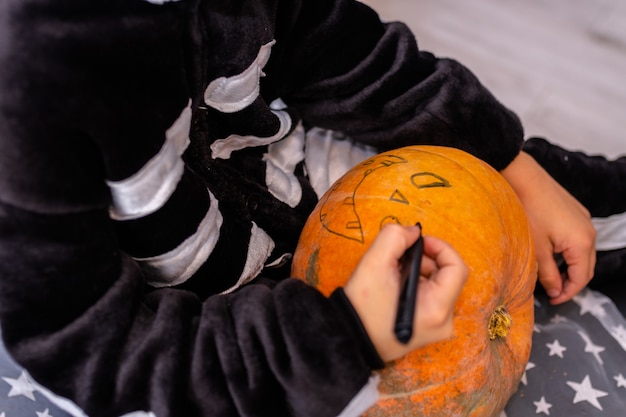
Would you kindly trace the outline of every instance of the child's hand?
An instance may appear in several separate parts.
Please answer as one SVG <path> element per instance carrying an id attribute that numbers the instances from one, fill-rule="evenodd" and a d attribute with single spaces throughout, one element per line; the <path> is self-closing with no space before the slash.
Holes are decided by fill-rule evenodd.
<path id="1" fill-rule="evenodd" d="M 418 239 L 420 231 L 419 227 L 405 227 L 398 225 L 388 225 L 383 228 L 369 249 L 364 255 L 344 290 L 361 319 L 368 334 L 383 361 L 387 362 L 401 357 L 413 350 L 424 345 L 450 337 L 453 331 L 452 319 L 455 304 L 468 274 L 468 268 L 455 250 L 448 244 L 436 238 L 428 236 L 424 236 L 424 256 L 422 262 L 415 321 L 412 338 L 406 346 L 395 338 L 394 326 L 400 290 L 400 277 L 399 260 L 407 248 Z"/>
<path id="2" fill-rule="evenodd" d="M 539 271 L 539 281 L 545 289 L 553 304 L 559 304 L 569 300 L 587 285 L 593 275 L 596 260 L 595 241 L 595 230 L 591 222 L 589 212 L 572 196 L 564 189 L 528 154 L 521 152 L 518 156 L 502 173 L 519 196 L 527 215 L 534 235 Z M 554 258 L 554 253 L 561 253 L 568 267 L 566 276 L 562 278 Z"/>

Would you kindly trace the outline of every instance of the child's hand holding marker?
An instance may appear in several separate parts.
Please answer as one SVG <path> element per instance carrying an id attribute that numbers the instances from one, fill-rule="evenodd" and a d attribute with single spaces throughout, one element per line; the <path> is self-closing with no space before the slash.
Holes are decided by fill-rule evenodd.
<path id="1" fill-rule="evenodd" d="M 421 225 L 407 227 L 393 224 L 384 227 L 362 259 L 344 290 L 359 316 L 369 336 L 382 359 L 386 362 L 399 358 L 415 349 L 451 336 L 453 329 L 452 322 L 455 303 L 468 276 L 468 269 L 460 255 L 446 242 L 431 236 L 421 236 Z M 418 252 L 423 243 L 423 252 L 420 264 L 420 279 L 418 285 L 411 284 L 409 278 L 406 283 L 413 285 L 414 291 L 403 294 L 404 308 L 399 302 L 403 289 L 400 263 L 408 248 Z M 410 334 L 397 337 L 395 333 L 396 321 L 399 312 L 406 312 L 414 305 Z M 417 239 L 423 239 L 421 244 Z"/>

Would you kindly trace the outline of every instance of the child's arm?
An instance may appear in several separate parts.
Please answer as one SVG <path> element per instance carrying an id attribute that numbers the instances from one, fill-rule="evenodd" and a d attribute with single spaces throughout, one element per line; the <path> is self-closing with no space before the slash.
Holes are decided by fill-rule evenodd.
<path id="1" fill-rule="evenodd" d="M 289 105 L 297 108 L 307 126 L 314 126 L 341 131 L 354 140 L 371 145 L 382 151 L 409 145 L 424 144 L 448 146 L 462 149 L 480 158 L 499 170 L 505 167 L 520 151 L 523 141 L 523 130 L 518 117 L 505 107 L 485 88 L 471 71 L 455 60 L 437 57 L 420 49 L 414 35 L 406 25 L 396 22 L 382 24 L 375 12 L 359 2 L 322 0 L 315 2 L 305 2 L 292 31 L 287 33 L 284 39 L 278 37 L 276 45 L 278 74 L 283 67 L 286 72 L 280 75 L 281 85 L 280 96 Z M 275 83 L 268 72 L 268 85 Z M 327 13 L 324 19 L 319 19 L 320 13 Z"/>
<path id="2" fill-rule="evenodd" d="M 570 299 L 586 286 L 593 276 L 595 263 L 595 230 L 591 222 L 589 211 L 561 186 L 528 154 L 521 152 L 509 166 L 501 172 L 518 194 L 528 216 L 534 234 L 539 265 L 539 280 L 550 297 L 553 304 L 559 304 Z M 568 266 L 567 276 L 563 279 L 554 259 L 556 253 L 562 254 Z"/>

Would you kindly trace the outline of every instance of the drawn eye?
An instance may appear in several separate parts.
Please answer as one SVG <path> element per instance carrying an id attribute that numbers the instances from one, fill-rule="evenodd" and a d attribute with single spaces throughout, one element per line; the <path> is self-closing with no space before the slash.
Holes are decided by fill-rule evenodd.
<path id="1" fill-rule="evenodd" d="M 411 183 L 419 189 L 427 188 L 444 187 L 442 188 L 452 187 L 448 180 L 436 174 L 429 172 L 422 172 L 411 175 Z"/>

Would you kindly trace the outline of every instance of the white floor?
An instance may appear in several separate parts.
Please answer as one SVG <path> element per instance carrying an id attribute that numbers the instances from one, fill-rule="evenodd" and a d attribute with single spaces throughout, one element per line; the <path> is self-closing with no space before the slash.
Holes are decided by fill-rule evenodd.
<path id="1" fill-rule="evenodd" d="M 402 20 L 414 30 L 420 47 L 437 55 L 455 58 L 470 68 L 494 93 L 504 104 L 518 113 L 524 123 L 527 135 L 541 135 L 568 148 L 611 157 L 626 155 L 626 0 L 473 0 L 465 2 L 458 0 L 362 0 L 376 9 L 384 20 Z"/>

